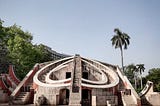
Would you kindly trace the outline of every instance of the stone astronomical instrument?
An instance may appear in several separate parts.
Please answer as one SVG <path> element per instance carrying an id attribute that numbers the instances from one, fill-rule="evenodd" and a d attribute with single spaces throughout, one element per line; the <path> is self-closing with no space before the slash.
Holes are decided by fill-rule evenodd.
<path id="1" fill-rule="evenodd" d="M 119 82 L 119 78 L 117 74 L 113 69 L 114 68 L 110 68 L 102 63 L 97 61 L 81 57 L 78 55 L 74 55 L 76 56 L 69 57 L 59 60 L 50 63 L 42 68 L 35 74 L 34 79 L 34 84 L 36 85 L 35 90 L 36 91 L 34 96 L 35 98 L 34 103 L 38 105 L 38 99 L 42 96 L 44 96 L 48 102 L 46 103 L 49 104 L 59 104 L 80 105 L 85 102 L 91 105 L 92 101 L 92 97 L 93 95 L 98 96 L 97 94 L 99 89 L 103 89 L 107 92 L 103 91 L 108 94 L 107 89 L 115 87 Z M 83 96 L 87 95 L 87 97 L 82 98 L 84 97 Z"/>

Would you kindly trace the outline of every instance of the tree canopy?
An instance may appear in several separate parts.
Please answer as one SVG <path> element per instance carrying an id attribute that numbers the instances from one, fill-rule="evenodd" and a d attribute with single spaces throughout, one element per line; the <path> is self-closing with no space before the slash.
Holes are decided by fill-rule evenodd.
<path id="1" fill-rule="evenodd" d="M 3 25 L 3 21 L 1 19 L 0 22 L 0 72 L 6 72 L 9 64 L 13 64 L 15 66 L 16 72 L 16 73 L 21 80 L 36 63 L 39 63 L 52 60 L 51 54 L 46 50 L 43 44 L 39 45 L 33 45 L 32 42 L 33 37 L 30 32 L 24 31 L 23 31 L 21 27 L 16 25 L 16 24 L 13 25 L 8 27 L 4 27 Z"/>
<path id="2" fill-rule="evenodd" d="M 156 92 L 160 92 L 160 68 L 154 68 L 150 69 L 147 76 L 142 77 L 142 71 L 143 73 L 145 69 L 144 64 L 140 64 L 134 65 L 135 64 L 130 64 L 126 66 L 125 69 L 125 74 L 128 78 L 133 86 L 135 86 L 135 88 L 137 91 L 141 91 L 143 87 L 141 86 L 146 84 L 148 80 L 153 82 L 154 86 L 154 91 Z M 141 83 L 138 82 L 141 81 Z"/>
<path id="3" fill-rule="evenodd" d="M 149 80 L 153 82 L 154 86 L 154 91 L 156 91 L 160 92 L 160 68 L 153 68 L 149 70 L 149 74 L 145 77 L 147 81 L 148 80 Z"/>

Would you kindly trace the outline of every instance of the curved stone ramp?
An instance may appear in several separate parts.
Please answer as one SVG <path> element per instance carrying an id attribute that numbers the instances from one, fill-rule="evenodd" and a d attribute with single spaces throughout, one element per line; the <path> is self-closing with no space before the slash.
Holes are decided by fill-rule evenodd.
<path id="1" fill-rule="evenodd" d="M 148 93 L 148 92 L 151 88 L 153 86 L 153 82 L 149 81 L 148 80 L 145 86 L 141 92 L 139 94 L 140 98 L 141 97 Z"/>
<path id="2" fill-rule="evenodd" d="M 53 84 L 59 83 L 63 83 L 66 82 L 71 81 L 71 78 L 60 80 L 56 81 L 58 80 L 54 80 L 50 79 L 51 73 L 58 71 L 60 69 L 67 67 L 67 65 L 66 64 L 70 62 L 73 62 L 73 58 L 72 60 L 70 60 L 60 65 L 53 69 L 47 74 L 46 79 L 46 83 Z M 101 85 L 102 84 L 106 84 L 108 80 L 107 78 L 102 71 L 98 69 L 100 73 L 101 72 L 102 73 L 102 77 L 105 77 L 103 79 L 105 80 L 101 81 L 93 81 L 87 80 L 83 78 L 81 78 L 81 80 L 87 83 Z"/>
<path id="3" fill-rule="evenodd" d="M 93 81 L 82 78 L 81 79 L 82 81 L 87 83 L 88 85 L 88 83 L 91 84 L 97 84 L 98 85 L 107 84 L 108 80 L 108 78 L 105 73 L 104 71 L 103 71 L 99 68 L 85 60 L 81 60 L 85 63 L 88 64 L 88 65 L 96 70 L 98 70 L 96 71 L 102 74 L 102 80 L 97 81 Z"/>
<path id="4" fill-rule="evenodd" d="M 53 62 L 45 66 L 36 73 L 33 79 L 34 83 L 35 83 L 40 86 L 49 87 L 65 87 L 70 86 L 70 83 L 63 83 L 68 80 L 56 81 L 51 81 L 49 78 L 50 74 L 58 68 L 63 65 L 67 63 L 68 61 L 73 59 L 73 57 L 66 57 L 68 58 L 61 59 Z M 41 79 L 42 76 L 44 76 L 44 79 Z M 56 84 L 50 84 L 52 83 L 58 83 Z M 58 84 L 61 82 L 63 84 Z M 62 63 L 64 64 L 61 64 Z"/>
<path id="5" fill-rule="evenodd" d="M 52 73 L 53 73 L 60 70 L 61 69 L 68 67 L 67 63 L 73 62 L 73 59 L 70 60 L 61 64 L 50 71 L 47 75 L 45 79 L 46 83 L 50 84 L 54 84 L 58 83 L 61 84 L 59 83 L 63 84 L 63 83 L 71 81 L 71 78 L 64 79 L 60 80 L 54 80 L 50 79 Z"/>
<path id="6" fill-rule="evenodd" d="M 71 85 L 71 78 L 58 80 L 54 80 L 50 78 L 51 74 L 64 68 L 67 67 L 67 64 L 74 61 L 73 60 L 74 56 L 70 57 L 69 57 L 56 61 L 45 66 L 36 73 L 34 77 L 34 83 L 36 83 L 38 85 L 46 87 L 67 87 Z M 95 69 L 95 70 L 101 74 L 102 74 L 102 80 L 97 81 L 93 81 L 82 78 L 81 77 L 82 83 L 80 84 L 84 87 L 97 88 L 109 88 L 115 86 L 119 83 L 119 78 L 115 72 L 106 66 L 102 64 L 101 63 L 94 60 L 84 58 L 80 58 L 83 60 L 80 60 L 90 67 Z M 108 80 L 110 80 L 110 83 L 108 83 Z M 108 76 L 111 78 L 113 79 L 109 79 Z"/>
<path id="7" fill-rule="evenodd" d="M 119 82 L 119 78 L 115 72 L 109 68 L 99 62 L 95 61 L 96 60 L 87 59 L 83 58 L 82 62 L 83 61 L 99 71 L 100 73 L 101 71 L 101 74 L 105 77 L 103 77 L 104 79 L 100 81 L 88 81 L 89 83 L 90 84 L 86 83 L 82 83 L 82 86 L 92 88 L 108 88 L 116 86 Z M 107 75 L 108 75 L 113 79 L 111 80 L 110 78 L 109 80 Z M 108 83 L 108 80 L 112 81 L 110 82 L 112 83 Z M 95 64 L 90 64 L 93 63 Z M 82 81 L 84 81 L 83 79 Z M 100 84 L 97 84 L 98 83 Z"/>

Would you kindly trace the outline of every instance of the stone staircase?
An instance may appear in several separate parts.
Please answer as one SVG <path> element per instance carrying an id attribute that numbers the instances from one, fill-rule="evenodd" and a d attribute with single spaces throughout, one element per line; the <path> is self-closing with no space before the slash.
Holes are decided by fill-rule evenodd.
<path id="1" fill-rule="evenodd" d="M 17 98 L 13 101 L 13 104 L 22 105 L 27 103 L 29 99 L 30 95 L 30 92 L 19 92 L 21 93 L 17 96 L 19 97 L 15 97 Z"/>
<path id="2" fill-rule="evenodd" d="M 79 79 L 80 81 L 79 75 L 80 77 L 81 73 L 78 69 L 77 71 L 75 67 L 74 75 L 73 78 L 74 76 L 73 81 L 72 92 L 79 92 L 79 88 L 80 84 L 78 83 L 80 83 Z"/>
<path id="3" fill-rule="evenodd" d="M 27 84 L 27 85 L 23 87 L 23 90 L 22 88 L 19 94 L 12 102 L 12 104 L 17 105 L 21 105 L 28 104 L 29 103 L 30 95 L 30 88 L 32 88 L 32 80 L 30 80 Z"/>
<path id="4" fill-rule="evenodd" d="M 20 83 L 18 82 L 20 81 L 16 80 L 18 79 L 13 77 L 14 80 L 15 78 L 15 82 L 19 83 L 16 88 L 12 93 L 9 98 L 9 104 L 12 105 L 20 105 L 29 103 L 33 103 L 34 91 L 32 87 L 33 79 L 33 77 L 38 70 L 39 69 L 39 65 L 37 64 L 36 63 L 32 70 L 31 69 L 28 73 Z"/>
<path id="5" fill-rule="evenodd" d="M 81 70 L 81 61 L 79 56 L 76 56 L 74 60 L 74 64 L 75 62 L 74 67 L 73 73 L 71 77 L 72 77 L 72 78 L 71 86 L 72 84 L 71 88 L 70 97 L 69 103 L 69 106 L 81 106 L 81 75 L 82 77 Z"/>

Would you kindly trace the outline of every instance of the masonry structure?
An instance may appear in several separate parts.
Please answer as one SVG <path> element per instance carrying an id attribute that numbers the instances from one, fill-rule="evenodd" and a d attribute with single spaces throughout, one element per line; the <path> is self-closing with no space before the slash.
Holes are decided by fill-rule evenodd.
<path id="1" fill-rule="evenodd" d="M 1 75 L 0 86 L 5 91 L 1 95 L 3 94 L 3 99 L 0 99 L 0 102 L 9 102 L 10 105 L 18 105 L 33 104 L 38 106 L 45 105 L 56 106 L 60 105 L 75 106 L 139 106 L 149 103 L 145 101 L 151 100 L 150 104 L 157 106 L 158 102 L 154 102 L 154 100 L 160 97 L 160 93 L 153 93 L 152 88 L 151 90 L 153 84 L 150 82 L 148 82 L 148 86 L 144 88 L 140 94 L 138 95 L 127 78 L 123 73 L 118 66 L 113 65 L 102 62 L 95 60 L 82 57 L 79 55 L 71 56 L 66 55 L 63 58 L 48 62 L 37 64 L 32 69 L 21 82 L 16 77 L 13 70 L 10 65 L 10 71 L 8 75 Z M 154 99 L 149 95 L 154 95 Z M 4 84 L 8 83 L 8 87 Z"/>

